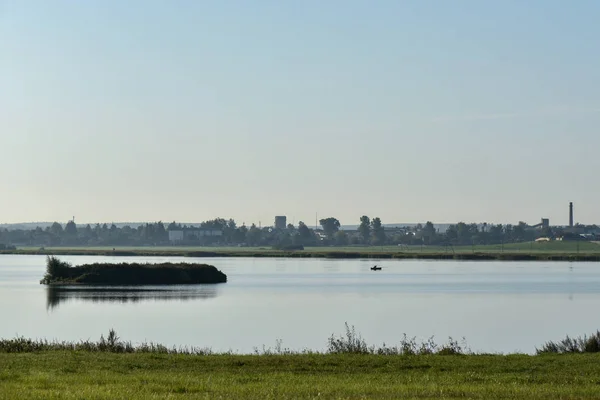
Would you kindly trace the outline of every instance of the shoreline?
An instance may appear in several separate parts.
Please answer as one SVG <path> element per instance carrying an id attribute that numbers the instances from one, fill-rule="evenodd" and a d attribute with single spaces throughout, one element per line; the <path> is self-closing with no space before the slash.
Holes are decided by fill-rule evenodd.
<path id="1" fill-rule="evenodd" d="M 62 248 L 37 250 L 31 249 L 1 250 L 0 255 L 87 256 L 151 257 L 179 257 L 202 258 L 210 257 L 255 258 L 315 258 L 338 259 L 384 259 L 407 260 L 413 259 L 422 260 L 452 260 L 475 261 L 558 261 L 581 262 L 600 262 L 600 253 L 543 252 L 535 252 L 527 253 L 523 251 L 488 252 L 484 251 L 449 253 L 451 252 L 434 252 L 370 251 L 324 250 L 309 250 L 289 251 L 264 249 L 254 250 L 238 250 L 222 249 L 198 250 L 198 248 L 182 249 L 153 248 L 124 250 L 77 248 Z"/>
<path id="2" fill-rule="evenodd" d="M 89 398 L 104 399 L 125 398 L 134 400 L 160 397 L 280 399 L 315 398 L 333 399 L 368 398 L 372 399 L 409 398 L 436 399 L 480 398 L 491 399 L 523 398 L 534 399 L 597 398 L 600 366 L 597 348 L 579 348 L 581 352 L 559 351 L 533 355 L 473 353 L 451 341 L 439 347 L 405 340 L 396 347 L 377 348 L 368 346 L 352 329 L 349 336 L 331 336 L 328 352 L 295 352 L 283 347 L 257 349 L 254 354 L 214 353 L 208 348 L 170 348 L 154 343 L 134 344 L 122 341 L 111 328 L 108 335 L 95 342 L 89 340 L 76 342 L 33 340 L 22 337 L 0 340 L 0 365 L 5 365 L 0 382 L 0 398 L 21 398 L 25 392 L 31 398 Z M 597 345 L 598 334 L 591 340 Z"/>

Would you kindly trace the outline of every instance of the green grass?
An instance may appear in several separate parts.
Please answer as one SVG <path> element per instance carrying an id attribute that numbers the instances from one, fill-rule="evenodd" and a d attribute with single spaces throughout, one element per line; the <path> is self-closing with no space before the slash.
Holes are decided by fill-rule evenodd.
<path id="1" fill-rule="evenodd" d="M 600 253 L 600 244 L 593 242 L 551 241 L 553 242 L 532 242 L 486 245 L 466 245 L 450 248 L 443 246 L 375 246 L 305 247 L 304 252 L 318 253 L 341 252 L 382 253 L 435 253 L 452 252 L 461 253 L 484 252 L 488 253 L 513 252 L 520 252 L 529 254 L 542 253 L 594 253 Z M 182 253 L 195 252 L 249 253 L 250 254 L 259 252 L 270 253 L 285 253 L 285 251 L 275 250 L 268 247 L 206 246 L 122 246 L 118 247 L 108 246 L 92 246 L 74 247 L 46 247 L 45 251 L 101 251 L 105 252 L 114 250 L 119 251 L 150 252 L 178 252 Z M 17 251 L 38 251 L 40 247 L 19 247 Z"/>
<path id="2" fill-rule="evenodd" d="M 449 247 L 441 246 L 380 246 L 358 247 L 351 246 L 337 247 L 307 247 L 304 251 L 317 252 L 348 252 L 352 251 L 382 253 L 451 253 L 466 254 L 475 252 L 495 254 L 504 252 L 529 254 L 566 253 L 572 254 L 583 253 L 596 253 L 600 254 L 600 245 L 593 242 L 586 242 L 554 241 L 552 242 L 528 242 L 518 243 L 486 245 L 466 245 Z"/>
<path id="3" fill-rule="evenodd" d="M 167 348 L 163 346 L 150 344 L 133 345 L 119 340 L 114 330 L 97 342 L 53 342 L 21 338 L 0 340 L 0 399 L 26 398 L 59 399 L 147 399 L 158 398 L 315 399 L 441 398 L 450 399 L 468 398 L 487 399 L 525 398 L 532 399 L 598 398 L 600 394 L 600 332 L 581 338 L 546 344 L 551 352 L 535 356 L 521 355 L 488 355 L 465 352 L 455 344 L 439 347 L 428 341 L 420 345 L 413 340 L 404 338 L 400 349 L 383 354 L 377 348 L 367 346 L 362 337 L 346 324 L 346 335 L 330 337 L 327 353 L 302 352 L 296 353 L 280 348 L 258 352 L 254 355 L 214 354 L 208 350 Z"/>
<path id="4" fill-rule="evenodd" d="M 41 251 L 36 247 L 23 247 L 10 251 L 0 251 L 9 254 L 97 255 L 148 256 L 195 256 L 199 257 L 214 256 L 249 257 L 321 257 L 344 258 L 400 258 L 465 259 L 532 260 L 600 261 L 600 245 L 593 242 L 570 242 L 556 241 L 552 242 L 540 242 L 514 243 L 502 245 L 486 245 L 446 247 L 442 246 L 356 246 L 334 247 L 308 247 L 301 251 L 290 251 L 274 250 L 268 247 L 186 247 L 182 246 L 132 247 L 109 247 L 49 247 Z"/>
<path id="5" fill-rule="evenodd" d="M 153 399 L 164 398 L 221 399 L 384 399 L 402 398 L 435 399 L 462 399 L 466 398 L 485 399 L 525 398 L 532 399 L 569 399 L 598 398 L 600 394 L 600 356 L 593 354 L 528 356 L 519 355 L 417 356 L 337 355 L 260 355 L 256 356 L 224 355 L 195 356 L 190 355 L 138 354 L 124 354 L 59 351 L 36 353 L 0 354 L 0 399 Z"/>

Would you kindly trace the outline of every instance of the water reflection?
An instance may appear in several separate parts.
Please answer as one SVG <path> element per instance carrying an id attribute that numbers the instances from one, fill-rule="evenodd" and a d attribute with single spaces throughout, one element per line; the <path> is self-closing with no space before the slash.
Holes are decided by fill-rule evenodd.
<path id="1" fill-rule="evenodd" d="M 46 288 L 46 308 L 51 310 L 57 307 L 60 303 L 68 301 L 84 301 L 96 303 L 104 302 L 115 303 L 134 303 L 151 300 L 158 301 L 170 301 L 174 300 L 183 301 L 214 298 L 218 295 L 218 291 L 215 285 L 194 285 L 178 286 L 174 285 L 172 286 L 78 286 L 51 286 Z"/>

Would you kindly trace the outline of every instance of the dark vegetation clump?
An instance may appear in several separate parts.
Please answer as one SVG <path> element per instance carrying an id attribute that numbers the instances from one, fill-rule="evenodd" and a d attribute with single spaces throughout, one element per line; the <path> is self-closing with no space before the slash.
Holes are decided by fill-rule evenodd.
<path id="1" fill-rule="evenodd" d="M 48 283 L 55 277 L 60 277 L 64 276 L 68 274 L 68 269 L 73 266 L 67 262 L 62 261 L 57 258 L 53 256 L 48 256 L 46 262 L 46 273 L 42 282 L 43 283 Z"/>
<path id="2" fill-rule="evenodd" d="M 311 350 L 296 351 L 283 347 L 282 341 L 278 340 L 275 348 L 262 346 L 262 350 L 254 349 L 254 355 L 287 355 L 310 354 L 355 354 L 391 356 L 432 355 L 461 355 L 471 353 L 466 347 L 451 339 L 447 344 L 439 346 L 433 342 L 433 338 L 429 338 L 426 342 L 419 343 L 413 338 L 409 340 L 405 334 L 398 346 L 386 346 L 385 344 L 381 347 L 369 346 L 361 336 L 356 332 L 354 327 L 350 328 L 346 322 L 346 334 L 338 337 L 333 335 L 329 338 L 327 350 L 323 353 Z M 34 340 L 21 337 L 14 339 L 0 339 L 0 353 L 26 353 L 48 351 L 76 351 L 126 353 L 147 353 L 204 355 L 215 354 L 210 348 L 184 347 L 168 347 L 150 342 L 137 345 L 121 340 L 112 328 L 106 338 L 102 335 L 98 341 L 65 342 L 41 340 Z M 230 351 L 221 354 L 234 354 Z"/>
<path id="3" fill-rule="evenodd" d="M 161 344 L 149 343 L 144 342 L 136 346 L 130 342 L 120 340 L 115 331 L 111 329 L 106 337 L 102 335 L 98 341 L 92 341 L 88 340 L 76 342 L 37 340 L 28 339 L 23 337 L 18 337 L 14 339 L 6 339 L 0 340 L 0 353 L 27 353 L 47 351 L 76 351 L 99 352 L 122 353 L 147 353 L 170 354 L 184 354 L 205 355 L 213 353 L 210 349 L 190 347 L 175 347 L 169 348 Z"/>
<path id="4" fill-rule="evenodd" d="M 173 263 L 150 264 L 124 263 L 113 264 L 109 263 L 97 263 L 74 266 L 53 256 L 48 256 L 46 264 L 46 273 L 40 283 L 45 285 L 56 284 L 120 285 L 155 285 L 223 283 L 227 281 L 227 276 L 215 267 L 207 264 Z"/>
<path id="5" fill-rule="evenodd" d="M 273 250 L 290 251 L 299 251 L 304 250 L 304 246 L 300 244 L 279 244 L 272 247 Z"/>
<path id="6" fill-rule="evenodd" d="M 458 355 L 469 354 L 470 352 L 465 343 L 460 343 L 450 337 L 448 343 L 441 345 L 435 343 L 432 336 L 427 341 L 419 343 L 414 337 L 410 339 L 405 333 L 400 341 L 399 345 L 389 346 L 384 343 L 380 348 L 373 345 L 369 346 L 359 333 L 356 332 L 354 326 L 350 327 L 346 322 L 345 327 L 345 334 L 338 336 L 332 335 L 328 340 L 328 344 L 327 353 L 334 354 L 364 354 L 387 355 L 430 355 L 434 354 L 443 355 Z"/>
<path id="7" fill-rule="evenodd" d="M 288 355 L 311 354 L 345 354 L 394 356 L 459 355 L 475 355 L 467 346 L 464 339 L 460 343 L 450 337 L 447 343 L 440 345 L 435 343 L 433 337 L 421 342 L 404 334 L 398 345 L 390 346 L 384 344 L 379 347 L 372 345 L 368 345 L 364 338 L 346 323 L 345 328 L 345 333 L 339 336 L 331 335 L 328 339 L 326 352 L 308 350 L 296 351 L 284 347 L 279 339 L 274 349 L 262 346 L 262 350 L 254 349 L 254 355 Z M 130 342 L 121 340 L 112 328 L 105 338 L 102 334 L 98 342 L 89 340 L 76 342 L 39 340 L 28 339 L 23 337 L 18 337 L 14 339 L 0 339 L 0 353 L 26 353 L 48 351 L 78 351 L 124 353 L 149 353 L 203 355 L 216 354 L 210 348 L 188 347 L 169 347 L 159 344 L 145 342 L 135 345 Z M 536 349 L 536 354 L 555 354 L 596 353 L 600 352 L 600 330 L 591 335 L 575 338 L 568 337 L 558 342 L 547 342 L 540 349 Z M 231 350 L 220 354 L 234 354 Z"/>
<path id="8" fill-rule="evenodd" d="M 572 338 L 567 335 L 565 338 L 557 342 L 548 341 L 542 347 L 536 350 L 536 354 L 554 354 L 577 353 L 596 353 L 600 352 L 600 331 L 596 331 L 595 333 L 589 336 L 585 335 L 582 337 Z"/>

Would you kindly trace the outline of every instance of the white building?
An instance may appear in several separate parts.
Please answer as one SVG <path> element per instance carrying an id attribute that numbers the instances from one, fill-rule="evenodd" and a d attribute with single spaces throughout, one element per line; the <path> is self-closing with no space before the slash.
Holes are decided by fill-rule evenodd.
<path id="1" fill-rule="evenodd" d="M 184 233 L 183 230 L 169 230 L 168 233 L 169 241 L 172 242 L 179 242 L 183 241 L 184 237 Z"/>
<path id="2" fill-rule="evenodd" d="M 169 239 L 170 242 L 173 243 L 181 242 L 191 240 L 197 240 L 203 237 L 217 237 L 222 236 L 222 230 L 213 229 L 187 228 L 189 229 L 177 230 L 172 230 L 168 231 Z"/>

